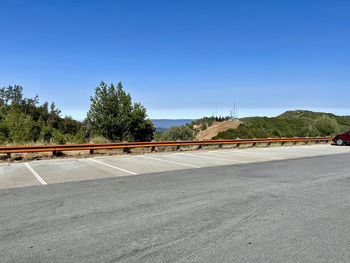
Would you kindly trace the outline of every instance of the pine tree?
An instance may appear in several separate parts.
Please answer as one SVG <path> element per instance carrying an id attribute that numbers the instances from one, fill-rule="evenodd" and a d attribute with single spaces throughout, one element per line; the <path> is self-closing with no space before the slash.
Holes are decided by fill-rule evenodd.
<path id="1" fill-rule="evenodd" d="M 117 88 L 112 84 L 108 87 L 104 82 L 100 82 L 100 86 L 96 87 L 94 96 L 90 97 L 91 103 L 90 109 L 87 116 L 87 121 L 89 126 L 96 135 L 101 135 L 110 140 L 115 141 L 127 141 L 153 140 L 154 127 L 150 120 L 148 120 L 145 108 L 141 104 L 137 104 L 132 105 L 131 96 L 123 90 L 122 82 L 117 83 Z"/>

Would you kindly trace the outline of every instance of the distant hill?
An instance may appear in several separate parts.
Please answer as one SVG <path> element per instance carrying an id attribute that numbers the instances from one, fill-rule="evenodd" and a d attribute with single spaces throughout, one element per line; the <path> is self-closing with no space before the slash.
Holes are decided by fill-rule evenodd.
<path id="1" fill-rule="evenodd" d="M 303 110 L 297 110 L 293 111 L 288 111 L 276 117 L 269 118 L 267 117 L 253 117 L 241 118 L 242 124 L 239 125 L 237 129 L 229 129 L 220 133 L 212 139 L 260 138 L 277 137 L 296 137 L 319 136 L 330 136 L 343 131 L 350 129 L 350 116 L 338 116 L 331 113 L 314 112 Z"/>
<path id="2" fill-rule="evenodd" d="M 161 133 L 162 133 L 168 130 L 169 129 L 158 127 L 156 128 L 156 132 Z"/>
<path id="3" fill-rule="evenodd" d="M 153 125 L 158 129 L 156 130 L 161 132 L 166 130 L 173 126 L 182 126 L 190 123 L 195 120 L 193 119 L 152 119 Z"/>

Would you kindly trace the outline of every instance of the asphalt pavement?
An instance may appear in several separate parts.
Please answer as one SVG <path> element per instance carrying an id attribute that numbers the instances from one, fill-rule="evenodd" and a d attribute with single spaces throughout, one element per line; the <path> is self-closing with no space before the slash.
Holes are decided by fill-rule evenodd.
<path id="1" fill-rule="evenodd" d="M 350 153 L 350 147 L 339 147 L 326 144 L 318 144 L 320 145 L 279 147 L 268 147 L 237 149 L 211 149 L 190 151 L 170 152 L 163 152 L 133 155 L 93 156 L 90 158 L 67 158 L 48 160 L 41 160 L 29 162 L 5 163 L 0 163 L 0 189 L 4 189 L 40 185 L 52 184 L 68 182 L 126 176 L 186 169 L 193 168 L 199 168 L 261 162 L 325 155 L 346 153 Z"/>
<path id="2" fill-rule="evenodd" d="M 0 262 L 279 262 L 350 262 L 350 153 L 337 154 L 288 159 L 279 159 L 260 162 L 240 163 L 200 168 L 188 167 L 181 169 L 140 175 L 122 176 L 0 190 Z"/>

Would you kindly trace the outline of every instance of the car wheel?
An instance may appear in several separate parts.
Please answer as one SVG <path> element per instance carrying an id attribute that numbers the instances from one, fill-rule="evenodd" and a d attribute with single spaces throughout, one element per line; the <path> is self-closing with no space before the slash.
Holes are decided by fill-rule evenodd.
<path id="1" fill-rule="evenodd" d="M 340 138 L 336 140 L 336 144 L 339 146 L 342 146 L 344 144 L 344 140 L 341 138 Z"/>

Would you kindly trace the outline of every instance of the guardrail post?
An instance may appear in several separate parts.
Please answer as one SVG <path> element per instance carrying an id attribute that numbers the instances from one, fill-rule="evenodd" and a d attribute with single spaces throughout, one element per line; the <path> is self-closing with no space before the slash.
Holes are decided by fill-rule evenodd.
<path id="1" fill-rule="evenodd" d="M 239 148 L 240 147 L 240 143 L 237 143 L 236 146 L 236 148 Z"/>
<path id="2" fill-rule="evenodd" d="M 11 153 L 7 153 L 7 159 L 11 159 Z"/>
<path id="3" fill-rule="evenodd" d="M 131 153 L 130 148 L 126 147 L 124 149 L 123 147 L 123 152 L 126 153 L 130 153 L 130 151 Z"/>
<path id="4" fill-rule="evenodd" d="M 176 147 L 177 152 L 178 151 L 180 151 L 180 147 L 182 146 L 178 145 Z"/>
<path id="5" fill-rule="evenodd" d="M 155 150 L 155 146 L 152 146 L 151 148 L 151 152 L 154 152 Z"/>
<path id="6" fill-rule="evenodd" d="M 281 145 L 282 147 L 285 143 L 283 140 L 281 143 Z"/>
<path id="7" fill-rule="evenodd" d="M 267 142 L 267 146 L 271 146 L 271 142 Z"/>
<path id="8" fill-rule="evenodd" d="M 221 149 L 223 146 L 222 144 L 218 144 L 220 145 L 217 147 Z"/>
<path id="9" fill-rule="evenodd" d="M 90 149 L 90 154 L 94 154 L 94 149 Z"/>
<path id="10" fill-rule="evenodd" d="M 198 149 L 202 149 L 202 145 L 198 145 Z"/>
<path id="11" fill-rule="evenodd" d="M 253 142 L 252 147 L 255 147 L 256 145 L 256 143 L 254 143 Z"/>
<path id="12" fill-rule="evenodd" d="M 305 145 L 309 144 L 309 141 L 305 141 Z"/>
<path id="13" fill-rule="evenodd" d="M 297 141 L 294 141 L 293 143 L 294 147 L 297 143 Z"/>
<path id="14" fill-rule="evenodd" d="M 57 156 L 57 151 L 54 151 L 52 152 L 53 156 Z"/>

